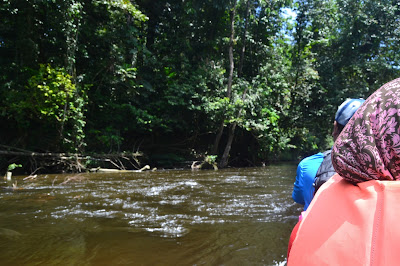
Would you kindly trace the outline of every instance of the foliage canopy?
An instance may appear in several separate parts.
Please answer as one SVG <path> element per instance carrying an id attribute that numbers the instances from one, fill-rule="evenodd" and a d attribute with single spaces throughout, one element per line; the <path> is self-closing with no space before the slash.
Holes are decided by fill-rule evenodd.
<path id="1" fill-rule="evenodd" d="M 0 102 L 0 122 L 6 130 L 1 131 L 1 143 L 28 150 L 62 152 L 88 152 L 105 153 L 142 150 L 152 161 L 164 154 L 174 154 L 181 158 L 201 157 L 220 161 L 228 145 L 228 165 L 255 165 L 277 159 L 297 159 L 318 150 L 322 151 L 331 145 L 330 132 L 336 107 L 347 98 L 365 98 L 383 84 L 399 76 L 400 68 L 400 19 L 400 1 L 346 0 L 269 1 L 231 0 L 206 1 L 180 0 L 159 1 L 141 0 L 88 0 L 15 1 L 5 0 L 0 3 Z M 288 17 L 288 11 L 292 11 L 295 17 Z"/>

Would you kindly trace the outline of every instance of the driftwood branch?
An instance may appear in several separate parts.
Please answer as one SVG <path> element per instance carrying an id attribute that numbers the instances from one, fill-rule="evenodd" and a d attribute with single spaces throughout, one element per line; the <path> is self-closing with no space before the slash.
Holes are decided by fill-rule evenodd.
<path id="1" fill-rule="evenodd" d="M 150 166 L 149 165 L 145 165 L 145 166 L 138 170 L 122 170 L 116 169 L 98 168 L 93 168 L 88 171 L 93 172 L 108 172 L 106 173 L 115 172 L 123 173 L 128 172 L 141 172 L 146 170 L 150 170 Z"/>
<path id="2" fill-rule="evenodd" d="M 81 155 L 74 154 L 56 153 L 44 153 L 30 152 L 26 152 L 8 151 L 0 150 L 0 155 L 10 155 L 21 156 L 40 157 L 54 157 L 62 159 L 68 159 L 73 158 L 84 159 L 85 157 Z"/>
<path id="3" fill-rule="evenodd" d="M 118 154 L 87 154 L 71 153 L 35 152 L 3 145 L 0 144 L 0 148 L 4 148 L 0 151 L 0 155 L 23 157 L 28 157 L 30 161 L 34 163 L 33 167 L 37 169 L 47 167 L 54 167 L 56 166 L 64 170 L 79 172 L 86 170 L 83 162 L 88 161 L 96 161 L 106 163 L 110 163 L 119 170 L 125 170 L 130 167 L 125 166 L 122 160 L 126 161 L 137 170 L 141 167 L 137 158 L 143 155 L 139 152 L 125 152 Z M 41 167 L 37 166 L 39 160 L 41 163 Z M 137 166 L 133 163 L 136 162 Z"/>

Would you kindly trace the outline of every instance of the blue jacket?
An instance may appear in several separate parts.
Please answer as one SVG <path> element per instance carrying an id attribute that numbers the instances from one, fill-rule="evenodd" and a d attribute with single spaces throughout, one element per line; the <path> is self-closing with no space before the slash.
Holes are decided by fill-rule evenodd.
<path id="1" fill-rule="evenodd" d="M 307 209 L 312 199 L 314 194 L 314 190 L 313 183 L 317 172 L 323 160 L 323 153 L 318 153 L 311 156 L 304 158 L 299 164 L 297 168 L 296 179 L 294 185 L 292 196 L 293 200 L 298 203 L 304 205 L 304 210 Z"/>

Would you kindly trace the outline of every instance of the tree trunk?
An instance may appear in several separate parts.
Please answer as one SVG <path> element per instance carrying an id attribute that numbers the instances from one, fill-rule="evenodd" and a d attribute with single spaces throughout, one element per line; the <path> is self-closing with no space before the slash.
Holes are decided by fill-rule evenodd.
<path id="1" fill-rule="evenodd" d="M 224 127 L 224 120 L 222 120 L 220 127 L 218 130 L 218 132 L 214 141 L 213 150 L 212 148 L 211 155 L 216 155 L 218 154 L 218 150 L 220 139 L 221 139 Z"/>
<path id="2" fill-rule="evenodd" d="M 238 68 L 238 77 L 241 77 L 242 73 L 244 58 L 244 56 L 246 48 L 246 41 L 245 43 L 247 33 L 248 23 L 248 17 L 250 1 L 248 0 L 246 4 L 245 20 L 245 24 L 243 33 L 242 38 L 242 47 L 240 56 L 240 60 Z"/>
<path id="3" fill-rule="evenodd" d="M 228 140 L 222 157 L 220 162 L 219 167 L 222 168 L 226 167 L 228 164 L 229 152 L 230 154 L 231 146 L 233 141 L 235 129 L 237 124 L 235 121 L 231 126 L 229 132 Z"/>
<path id="4" fill-rule="evenodd" d="M 230 68 L 228 82 L 227 96 L 231 101 L 233 75 L 234 69 L 233 47 L 234 45 L 234 32 L 235 34 L 234 27 L 235 17 L 236 5 L 237 1 L 234 1 L 233 8 L 231 9 L 230 16 L 231 31 L 229 47 L 229 54 Z M 231 146 L 233 139 L 236 126 L 236 122 L 231 125 L 227 144 L 226 144 L 224 152 L 220 162 L 220 167 L 222 168 L 227 166 L 229 154 L 231 147 Z"/>
<path id="5" fill-rule="evenodd" d="M 229 56 L 230 68 L 228 80 L 227 95 L 228 98 L 231 99 L 232 90 L 232 86 L 234 67 L 233 49 L 234 43 L 234 25 L 235 19 L 236 3 L 238 2 L 234 1 L 234 5 L 230 13 L 230 20 L 231 24 L 230 29 L 231 27 L 231 33 L 229 45 Z"/>
<path id="6" fill-rule="evenodd" d="M 235 14 L 237 1 L 234 1 L 233 7 L 230 12 L 230 25 L 231 33 L 229 47 L 229 54 L 230 68 L 228 80 L 227 91 L 226 97 L 230 99 L 231 99 L 232 89 L 233 74 L 234 68 L 233 52 L 234 38 L 234 28 Z M 213 156 L 214 155 L 218 154 L 218 150 L 221 137 L 223 132 L 224 126 L 224 121 L 225 119 L 223 118 L 219 129 L 215 139 L 212 151 Z"/>

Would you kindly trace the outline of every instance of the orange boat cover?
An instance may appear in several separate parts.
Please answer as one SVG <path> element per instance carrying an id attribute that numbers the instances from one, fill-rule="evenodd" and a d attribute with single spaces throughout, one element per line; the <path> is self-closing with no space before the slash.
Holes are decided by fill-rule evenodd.
<path id="1" fill-rule="evenodd" d="M 400 181 L 379 181 L 375 180 L 352 185 L 336 174 L 320 188 L 310 206 L 305 213 L 292 246 L 288 260 L 288 265 L 338 265 L 342 266 L 347 265 L 351 266 L 360 265 L 400 265 L 400 213 L 398 209 L 400 205 Z"/>

